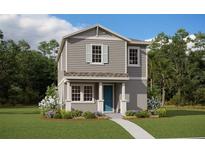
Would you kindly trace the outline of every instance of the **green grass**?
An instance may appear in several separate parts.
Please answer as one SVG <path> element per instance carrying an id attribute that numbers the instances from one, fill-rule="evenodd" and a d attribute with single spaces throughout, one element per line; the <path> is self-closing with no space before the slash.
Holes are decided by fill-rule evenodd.
<path id="1" fill-rule="evenodd" d="M 146 130 L 155 137 L 158 138 L 182 138 L 201 137 L 205 137 L 205 109 L 194 109 L 179 107 L 181 108 L 171 107 L 173 108 L 168 108 L 168 112 L 167 113 L 168 117 L 163 118 L 143 119 L 135 119 L 129 120 L 137 124 Z"/>
<path id="2" fill-rule="evenodd" d="M 0 138 L 3 139 L 7 138 L 18 139 L 41 139 L 41 138 L 45 139 L 56 138 L 54 139 L 63 138 L 70 139 L 83 138 L 111 138 L 132 138 L 132 136 L 121 127 L 113 122 L 109 120 L 67 120 L 59 119 L 61 120 L 53 119 L 45 119 L 40 116 L 38 108 L 0 108 Z"/>

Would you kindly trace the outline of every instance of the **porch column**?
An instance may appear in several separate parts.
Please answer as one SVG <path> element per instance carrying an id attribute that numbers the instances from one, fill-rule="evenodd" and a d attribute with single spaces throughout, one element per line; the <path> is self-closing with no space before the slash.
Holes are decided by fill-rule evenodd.
<path id="1" fill-rule="evenodd" d="M 126 115 L 125 114 L 127 110 L 127 102 L 125 96 L 125 83 L 122 83 L 121 96 L 120 110 L 120 112 L 122 115 Z"/>
<path id="2" fill-rule="evenodd" d="M 67 98 L 66 96 L 65 110 L 67 111 L 71 111 L 71 90 L 70 81 L 68 80 L 66 81 L 67 89 L 67 96 L 66 94 Z"/>
<path id="3" fill-rule="evenodd" d="M 104 103 L 103 96 L 103 86 L 102 82 L 99 82 L 99 98 L 97 107 L 97 111 L 101 113 L 103 112 L 103 101 Z"/>

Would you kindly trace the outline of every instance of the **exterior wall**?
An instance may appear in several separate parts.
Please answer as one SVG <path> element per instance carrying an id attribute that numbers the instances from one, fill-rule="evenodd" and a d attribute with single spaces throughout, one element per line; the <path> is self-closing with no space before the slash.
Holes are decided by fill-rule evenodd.
<path id="1" fill-rule="evenodd" d="M 88 30 L 84 32 L 78 34 L 70 38 L 78 38 L 82 37 L 85 38 L 96 37 L 94 36 L 105 38 L 109 38 L 118 40 L 122 40 L 121 39 L 106 31 L 100 28 L 98 30 L 98 34 L 97 32 L 97 28 L 93 28 L 93 29 Z"/>
<path id="2" fill-rule="evenodd" d="M 126 82 L 126 94 L 129 95 L 129 102 L 127 104 L 127 110 L 134 110 L 143 109 L 143 110 L 147 109 L 147 80 L 130 80 Z"/>
<path id="3" fill-rule="evenodd" d="M 116 83 L 115 86 L 115 103 L 114 101 L 115 112 L 119 112 L 120 110 L 120 106 L 121 92 L 121 83 Z"/>
<path id="4" fill-rule="evenodd" d="M 75 109 L 83 111 L 83 112 L 88 111 L 93 112 L 97 112 L 97 103 L 72 103 L 71 106 L 72 109 Z"/>
<path id="5" fill-rule="evenodd" d="M 58 61 L 58 83 L 62 80 L 64 76 L 65 64 L 65 45 L 62 52 L 62 53 Z M 62 63 L 61 61 L 62 59 Z"/>
<path id="6" fill-rule="evenodd" d="M 140 67 L 134 67 L 128 66 L 128 73 L 129 77 L 146 77 L 146 51 L 144 50 L 140 50 Z M 134 45 L 141 48 L 139 49 L 146 49 L 146 47 L 144 46 L 136 45 Z M 129 54 L 128 57 L 129 59 Z"/>
<path id="7" fill-rule="evenodd" d="M 125 71 L 125 41 L 121 40 L 102 40 L 82 39 L 78 39 L 74 38 L 76 39 L 69 39 L 68 42 L 68 71 L 71 72 L 105 72 L 120 73 L 124 73 Z M 101 64 L 103 65 L 95 64 L 90 64 L 86 63 L 86 44 L 103 44 L 108 45 L 108 58 L 109 56 L 108 64 Z"/>

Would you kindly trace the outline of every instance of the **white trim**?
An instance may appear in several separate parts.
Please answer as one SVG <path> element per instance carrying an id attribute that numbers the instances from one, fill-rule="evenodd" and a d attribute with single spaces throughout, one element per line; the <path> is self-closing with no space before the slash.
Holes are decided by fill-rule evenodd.
<path id="1" fill-rule="evenodd" d="M 148 79 L 148 53 L 146 49 L 145 48 L 146 60 L 146 73 L 145 78 Z"/>
<path id="2" fill-rule="evenodd" d="M 94 95 L 95 87 L 94 89 L 94 84 L 83 84 L 82 88 L 83 86 L 83 102 L 86 103 L 93 103 L 94 101 L 94 97 L 95 99 Z M 86 86 L 92 86 L 92 101 L 85 101 L 84 98 L 84 87 Z"/>
<path id="3" fill-rule="evenodd" d="M 99 26 L 97 26 L 96 29 L 96 36 L 100 35 L 99 34 Z"/>
<path id="4" fill-rule="evenodd" d="M 127 55 L 128 59 L 128 67 L 140 67 L 140 47 L 133 46 L 129 46 L 128 49 L 128 57 Z M 137 60 L 138 64 L 130 64 L 130 56 L 129 58 L 130 54 L 130 49 L 137 49 L 138 51 L 138 58 L 137 56 L 138 60 L 138 62 Z"/>
<path id="5" fill-rule="evenodd" d="M 129 80 L 147 80 L 147 78 L 145 77 L 129 77 Z"/>
<path id="6" fill-rule="evenodd" d="M 71 89 L 70 87 L 71 91 L 70 89 L 71 102 L 72 103 L 77 103 L 81 102 L 82 98 L 82 90 L 81 86 L 83 85 L 80 84 L 70 84 Z M 80 100 L 78 101 L 73 101 L 72 98 L 72 87 L 75 86 L 80 86 Z"/>
<path id="7" fill-rule="evenodd" d="M 90 44 L 91 46 L 91 62 L 88 64 L 97 65 L 104 65 L 103 58 L 103 44 Z M 93 62 L 93 55 L 92 57 L 93 53 L 93 49 L 92 51 L 93 47 L 94 46 L 101 46 L 101 62 Z"/>
<path id="8" fill-rule="evenodd" d="M 60 69 L 62 72 L 63 68 L 63 60 L 62 59 L 63 57 L 61 53 L 60 59 L 61 65 Z"/>
<path id="9" fill-rule="evenodd" d="M 127 58 L 127 42 L 125 40 L 125 73 L 127 73 L 127 65 L 128 67 Z"/>
<path id="10" fill-rule="evenodd" d="M 108 37 L 98 36 L 75 36 L 71 38 L 79 39 L 83 39 L 96 40 L 120 40 L 122 39 L 115 37 L 117 38 L 112 37 Z"/>
<path id="11" fill-rule="evenodd" d="M 70 79 L 81 79 L 79 80 L 88 79 L 103 80 L 129 80 L 129 77 L 88 77 L 74 76 L 69 76 L 65 78 Z"/>
<path id="12" fill-rule="evenodd" d="M 91 104 L 95 103 L 95 98 L 94 93 L 95 89 L 94 88 L 94 84 L 87 84 L 79 83 L 75 84 L 77 83 L 73 84 L 71 82 L 71 89 L 70 93 L 71 97 L 71 103 L 76 104 L 86 104 L 93 103 Z M 80 101 L 72 101 L 72 86 L 80 86 Z M 92 101 L 84 101 L 84 86 L 92 86 Z"/>
<path id="13" fill-rule="evenodd" d="M 65 66 L 66 73 L 68 70 L 68 41 L 66 39 L 65 45 L 65 49 L 66 47 L 65 52 L 66 52 L 65 54 L 66 58 L 65 56 L 65 62 L 66 68 Z"/>
<path id="14" fill-rule="evenodd" d="M 66 80 L 65 76 L 58 84 L 59 87 L 63 82 L 67 81 Z"/>
<path id="15" fill-rule="evenodd" d="M 109 85 L 113 86 L 112 87 L 113 92 L 113 96 L 112 96 L 113 98 L 112 105 L 113 103 L 112 107 L 112 111 L 104 111 L 104 105 L 105 101 L 104 101 L 103 102 L 103 113 L 113 113 L 114 111 L 114 100 L 115 102 L 114 95 L 115 97 L 114 93 L 115 95 L 114 90 L 115 90 L 114 85 L 113 83 L 104 83 L 103 86 L 103 91 L 102 91 L 103 93 L 102 97 L 103 95 L 103 100 L 104 100 L 104 91 L 104 86 Z"/>

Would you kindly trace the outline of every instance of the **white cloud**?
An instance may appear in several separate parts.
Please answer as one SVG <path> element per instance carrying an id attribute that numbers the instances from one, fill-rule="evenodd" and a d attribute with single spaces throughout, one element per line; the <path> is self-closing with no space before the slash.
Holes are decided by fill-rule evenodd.
<path id="1" fill-rule="evenodd" d="M 4 34 L 5 39 L 12 39 L 16 41 L 23 39 L 27 41 L 31 46 L 32 48 L 36 49 L 38 45 L 39 42 L 43 41 L 47 41 L 51 39 L 55 39 L 59 41 L 60 43 L 60 41 L 63 36 L 73 32 L 79 29 L 83 26 L 74 26 L 69 22 L 65 20 L 57 18 L 58 17 L 47 15 L 0 15 L 0 30 L 2 30 Z"/>

